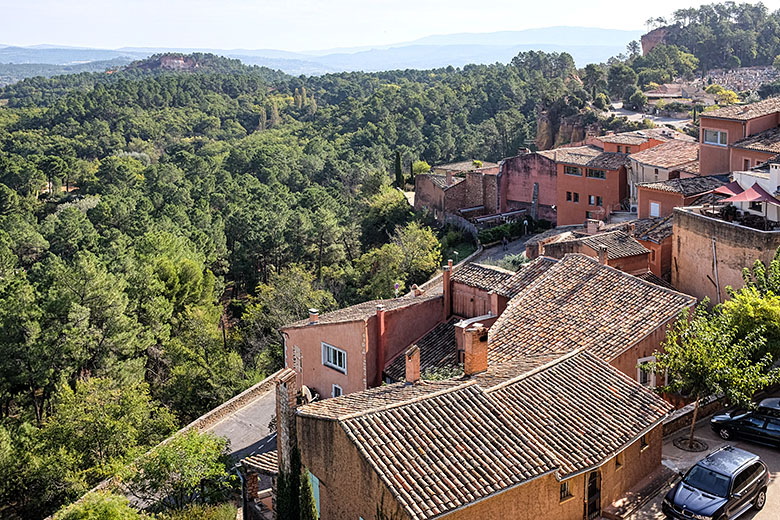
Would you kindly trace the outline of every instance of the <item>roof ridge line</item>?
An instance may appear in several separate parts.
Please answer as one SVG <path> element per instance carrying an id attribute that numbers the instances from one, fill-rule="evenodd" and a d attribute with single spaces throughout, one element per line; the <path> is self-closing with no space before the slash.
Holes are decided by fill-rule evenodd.
<path id="1" fill-rule="evenodd" d="M 388 404 L 369 409 L 338 416 L 336 420 L 340 422 L 370 414 L 389 410 L 410 404 L 420 402 L 430 398 L 437 397 L 440 395 L 471 386 L 476 385 L 476 381 L 466 381 L 465 383 L 454 385 L 450 388 L 446 388 L 427 394 L 409 399 Z"/>
<path id="2" fill-rule="evenodd" d="M 570 352 L 562 355 L 559 357 L 546 363 L 496 385 L 485 389 L 488 394 L 506 387 L 510 385 L 532 376 L 549 368 L 574 356 L 587 351 L 587 347 L 578 347 Z"/>

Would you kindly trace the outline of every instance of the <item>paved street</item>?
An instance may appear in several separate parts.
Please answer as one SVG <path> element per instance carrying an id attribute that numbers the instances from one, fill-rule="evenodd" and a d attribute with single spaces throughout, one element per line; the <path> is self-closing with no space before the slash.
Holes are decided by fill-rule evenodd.
<path id="1" fill-rule="evenodd" d="M 624 116 L 631 121 L 641 121 L 645 119 L 649 119 L 658 126 L 669 124 L 678 128 L 682 128 L 692 121 L 689 119 L 676 119 L 635 112 L 624 109 L 622 102 L 616 102 L 611 104 L 614 109 L 609 111 L 609 114 L 611 114 L 619 117 Z"/>
<path id="2" fill-rule="evenodd" d="M 780 450 L 773 448 L 747 442 L 735 441 L 730 443 L 731 444 L 749 451 L 758 454 L 767 465 L 771 473 L 771 480 L 768 488 L 766 505 L 761 512 L 750 511 L 741 516 L 739 520 L 780 520 L 780 485 L 778 477 L 780 473 Z M 704 440 L 709 446 L 708 452 L 694 453 L 685 452 L 672 445 L 672 438 L 666 439 L 663 449 L 663 463 L 676 471 L 685 471 L 708 453 L 728 443 L 722 440 L 710 429 L 708 417 L 697 426 L 696 437 Z M 629 520 L 659 520 L 664 518 L 661 508 L 661 503 L 665 494 L 669 488 L 665 488 L 662 492 L 632 516 Z"/>

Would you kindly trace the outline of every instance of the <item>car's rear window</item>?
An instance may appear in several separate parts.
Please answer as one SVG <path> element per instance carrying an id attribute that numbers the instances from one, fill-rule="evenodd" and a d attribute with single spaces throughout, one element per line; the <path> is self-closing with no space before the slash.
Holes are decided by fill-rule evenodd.
<path id="1" fill-rule="evenodd" d="M 728 493 L 730 479 L 722 474 L 713 471 L 700 466 L 696 465 L 689 472 L 683 480 L 688 485 L 696 488 L 707 493 L 722 497 L 726 497 Z"/>

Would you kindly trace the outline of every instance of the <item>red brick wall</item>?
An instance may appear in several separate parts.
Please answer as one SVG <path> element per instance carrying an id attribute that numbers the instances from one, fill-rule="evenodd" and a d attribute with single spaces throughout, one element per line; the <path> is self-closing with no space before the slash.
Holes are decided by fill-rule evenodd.
<path id="1" fill-rule="evenodd" d="M 591 211 L 598 215 L 593 217 L 604 220 L 610 212 L 620 209 L 620 201 L 627 196 L 627 177 L 625 167 L 618 170 L 610 170 L 606 172 L 606 179 L 597 179 L 585 177 L 584 171 L 582 176 L 576 176 L 563 174 L 565 164 L 558 164 L 557 187 L 558 213 L 557 225 L 583 224 L 587 218 L 587 212 Z M 590 195 L 601 196 L 603 206 L 600 211 L 600 207 L 588 205 Z M 579 203 L 571 202 L 566 200 L 566 192 L 579 193 Z"/>
<path id="2" fill-rule="evenodd" d="M 554 161 L 536 153 L 529 153 L 504 160 L 500 183 L 501 212 L 517 209 L 526 209 L 530 210 L 533 199 L 534 184 L 538 184 L 538 217 L 556 222 L 556 213 L 552 207 L 557 204 L 557 169 Z"/>

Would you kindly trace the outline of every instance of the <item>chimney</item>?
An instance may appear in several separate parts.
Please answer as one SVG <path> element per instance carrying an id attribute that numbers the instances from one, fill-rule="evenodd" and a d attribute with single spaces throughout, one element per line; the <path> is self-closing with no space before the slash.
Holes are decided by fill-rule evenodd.
<path id="1" fill-rule="evenodd" d="M 386 321 L 385 323 L 386 310 L 384 304 L 377 304 L 376 309 L 377 335 L 376 364 L 377 362 L 376 373 L 376 384 L 381 386 L 382 380 L 382 376 L 385 364 L 386 348 Z"/>
<path id="2" fill-rule="evenodd" d="M 450 259 L 447 266 L 444 267 L 442 279 L 443 279 L 443 288 L 444 310 L 443 320 L 447 321 L 450 317 L 452 305 L 451 286 L 451 276 L 453 263 L 451 259 Z"/>
<path id="3" fill-rule="evenodd" d="M 313 308 L 309 308 L 309 324 L 317 324 L 318 322 L 318 316 L 319 312 L 318 309 Z"/>
<path id="4" fill-rule="evenodd" d="M 297 444 L 295 414 L 297 406 L 297 391 L 296 372 L 291 369 L 283 369 L 275 379 L 276 389 L 276 419 L 278 464 L 280 472 L 291 472 L 292 454 L 293 449 Z"/>
<path id="5" fill-rule="evenodd" d="M 453 181 L 453 177 L 452 172 L 451 170 L 447 170 L 446 173 L 446 186 L 450 186 L 451 185 Z"/>
<path id="6" fill-rule="evenodd" d="M 488 341 L 487 343 L 488 330 L 480 323 L 474 323 L 471 328 L 465 330 L 464 345 L 464 373 L 468 376 L 476 374 L 487 370 L 488 366 L 487 356 L 488 352 Z"/>
<path id="7" fill-rule="evenodd" d="M 418 345 L 414 345 L 406 351 L 405 358 L 405 379 L 407 384 L 413 384 L 419 382 L 421 378 L 420 370 L 420 351 Z"/>
<path id="8" fill-rule="evenodd" d="M 586 233 L 590 235 L 593 235 L 598 233 L 599 229 L 599 221 L 595 219 L 587 219 L 586 222 Z"/>
<path id="9" fill-rule="evenodd" d="M 419 288 L 417 284 L 414 284 L 411 288 L 415 297 L 422 296 L 425 292 L 425 291 Z"/>
<path id="10" fill-rule="evenodd" d="M 603 245 L 599 245 L 598 250 L 598 259 L 601 264 L 606 265 L 608 264 L 608 250 L 607 246 L 602 244 Z"/>

